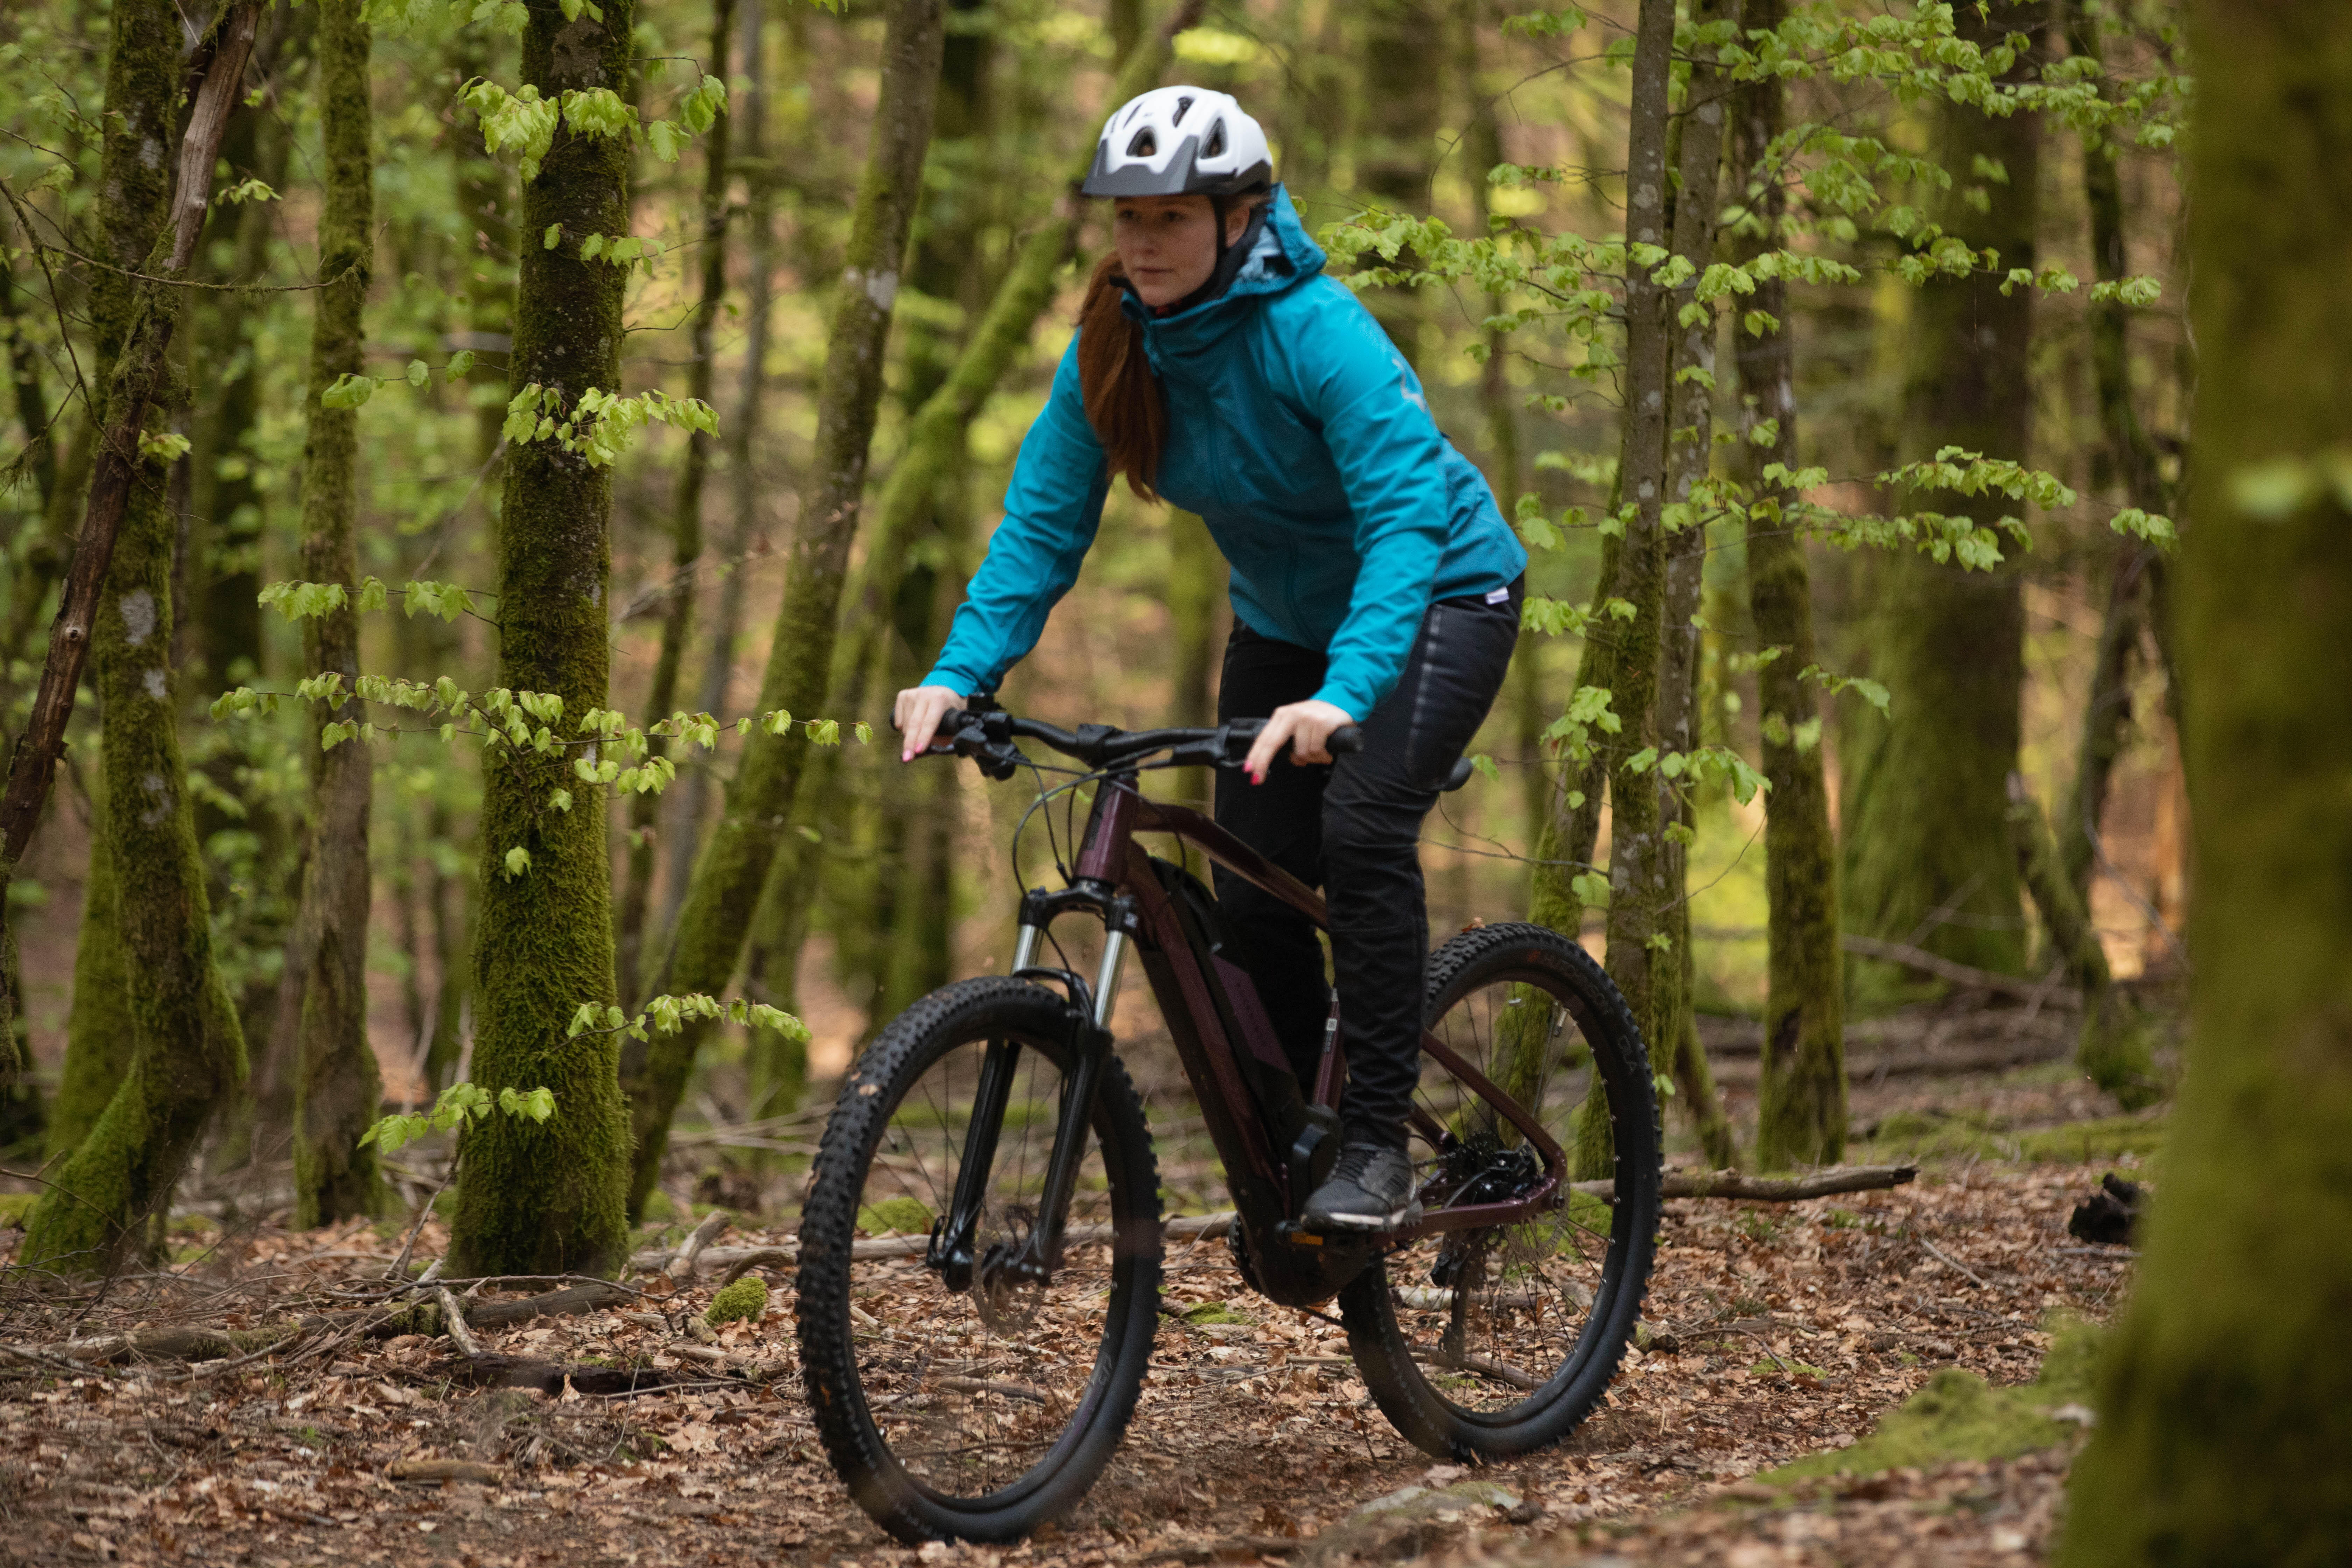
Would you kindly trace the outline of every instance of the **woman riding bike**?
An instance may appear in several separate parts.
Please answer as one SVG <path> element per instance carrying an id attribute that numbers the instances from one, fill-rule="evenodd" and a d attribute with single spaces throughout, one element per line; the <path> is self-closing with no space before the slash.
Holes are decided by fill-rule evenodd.
<path id="1" fill-rule="evenodd" d="M 1406 1151 L 1429 949 L 1419 827 L 1499 691 L 1515 645 L 1526 556 L 1479 473 L 1438 431 L 1415 374 L 1353 293 L 1331 279 L 1274 172 L 1263 129 L 1228 95 L 1178 85 L 1135 98 L 1108 121 L 1084 193 L 1114 201 L 1114 252 L 1096 269 L 1046 407 L 1024 438 L 999 526 L 934 668 L 894 704 L 907 759 L 922 754 L 947 712 L 993 690 L 1034 645 L 1095 538 L 1110 480 L 1200 514 L 1230 564 L 1234 626 L 1224 657 L 1217 718 L 1267 720 L 1242 771 L 1216 776 L 1216 820 L 1276 864 L 1326 894 L 1348 1061 L 1341 1155 L 1303 1210 L 1310 1227 L 1384 1231 L 1413 1216 L 1415 1179 Z M 1270 896 L 1219 870 L 1216 887 L 1228 933 L 1302 1079 L 1318 1054 L 1331 994 L 1313 924 Z M 1362 750 L 1334 761 L 1326 742 L 1346 724 L 1361 727 Z"/>

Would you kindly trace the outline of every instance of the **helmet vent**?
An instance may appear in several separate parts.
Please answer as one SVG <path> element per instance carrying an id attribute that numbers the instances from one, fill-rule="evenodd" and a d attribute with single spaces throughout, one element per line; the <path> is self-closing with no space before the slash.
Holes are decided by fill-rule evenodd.
<path id="1" fill-rule="evenodd" d="M 1156 155 L 1157 151 L 1156 137 L 1152 129 L 1147 127 L 1139 131 L 1127 148 L 1127 155 L 1130 157 L 1149 157 Z"/>
<path id="2" fill-rule="evenodd" d="M 1171 119 L 1171 125 L 1181 125 L 1182 119 L 1195 100 L 1192 96 L 1180 96 L 1175 112 Z"/>
<path id="3" fill-rule="evenodd" d="M 1225 124 L 1221 117 L 1212 129 L 1202 153 L 1203 157 L 1213 158 L 1223 155 L 1226 150 Z"/>

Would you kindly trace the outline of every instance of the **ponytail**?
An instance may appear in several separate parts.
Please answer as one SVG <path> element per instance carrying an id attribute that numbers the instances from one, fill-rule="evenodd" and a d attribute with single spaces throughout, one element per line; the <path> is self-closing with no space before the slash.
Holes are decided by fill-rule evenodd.
<path id="1" fill-rule="evenodd" d="M 1154 484 L 1169 424 L 1163 392 L 1149 361 L 1141 328 L 1123 309 L 1124 281 L 1115 252 L 1105 256 L 1095 270 L 1081 305 L 1078 363 L 1085 413 L 1107 457 L 1111 478 L 1126 477 L 1133 492 L 1149 500 L 1157 500 Z"/>

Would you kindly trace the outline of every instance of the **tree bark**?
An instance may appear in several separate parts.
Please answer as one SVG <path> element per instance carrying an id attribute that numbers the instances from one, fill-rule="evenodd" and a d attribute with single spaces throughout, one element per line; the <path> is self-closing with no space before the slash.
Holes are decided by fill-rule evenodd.
<path id="1" fill-rule="evenodd" d="M 866 553 L 866 566 L 844 619 L 844 646 L 835 655 L 829 708 L 845 713 L 860 700 L 888 623 L 882 608 L 895 598 L 909 541 L 929 499 L 963 448 L 966 428 L 1003 376 L 1028 348 L 1035 323 L 1053 300 L 1058 278 L 1074 251 L 1087 208 L 1076 192 L 1091 164 L 1093 143 L 1070 166 L 1059 221 L 1032 233 L 945 381 L 910 421 L 906 445 L 883 488 Z M 763 957 L 753 968 L 771 1002 L 791 993 L 808 921 L 807 871 L 814 860 L 796 831 L 773 854 L 753 919 L 751 947 Z M 1152 87 L 1168 66 L 1176 36 L 1198 23 L 1206 0 L 1183 0 L 1166 24 L 1148 36 L 1146 44 L 1123 60 L 1108 100 L 1118 105 Z M 811 759 L 798 795 L 795 821 L 810 816 L 810 805 L 829 798 L 841 753 L 828 748 Z"/>
<path id="2" fill-rule="evenodd" d="M 1695 975 L 1685 844 L 1670 836 L 1660 846 L 1669 899 L 1662 927 L 1672 942 L 1669 962 L 1660 966 L 1656 1016 L 1660 1044 L 1673 1052 L 1673 1076 L 1683 1110 L 1696 1131 L 1711 1165 L 1721 1170 L 1738 1164 L 1735 1138 L 1723 1110 L 1696 1026 L 1692 994 Z M 1703 512 L 1694 511 L 1663 541 L 1665 564 L 1657 719 L 1662 751 L 1689 752 L 1700 745 L 1699 695 L 1703 639 L 1697 626 L 1706 559 L 1707 526 Z M 1702 46 L 1691 60 L 1679 130 L 1679 191 L 1674 205 L 1672 248 L 1702 276 L 1715 256 L 1726 110 L 1732 88 L 1712 48 Z M 1695 486 L 1706 478 L 1710 465 L 1717 321 L 1711 304 L 1685 323 L 1681 311 L 1695 302 L 1696 283 L 1674 292 L 1666 307 L 1673 311 L 1665 492 L 1677 506 L 1692 504 Z M 1697 824 L 1687 788 L 1660 774 L 1657 781 L 1661 823 L 1695 834 Z M 1739 20 L 1739 0 L 1695 0 L 1689 21 L 1698 28 Z"/>
<path id="3" fill-rule="evenodd" d="M 1628 145 L 1626 241 L 1649 259 L 1627 258 L 1624 289 L 1626 319 L 1625 437 L 1620 479 L 1633 510 L 1622 542 L 1615 591 L 1633 607 L 1633 618 L 1616 625 L 1612 704 L 1625 726 L 1611 761 L 1612 842 L 1605 963 L 1646 1043 L 1654 1071 L 1669 1072 L 1677 1052 L 1658 1032 L 1661 972 L 1678 962 L 1652 941 L 1671 938 L 1666 923 L 1672 897 L 1655 775 L 1632 764 L 1660 741 L 1656 713 L 1665 574 L 1662 514 L 1667 479 L 1671 295 L 1653 279 L 1668 243 L 1665 206 L 1669 75 L 1675 18 L 1674 0 L 1642 0 L 1633 63 Z M 1614 1155 L 1605 1101 L 1596 1094 L 1587 1100 L 1575 1158 L 1580 1177 L 1608 1175 Z"/>
<path id="4" fill-rule="evenodd" d="M 2195 0 L 2189 14 L 2202 106 L 2191 153 L 2189 247 L 2197 279 L 2189 308 L 2200 363 L 2190 511 L 2179 578 L 2187 772 L 2197 872 L 2188 937 L 2194 956 L 2189 1058 L 2134 1291 L 2104 1353 L 2096 1426 L 2073 1469 L 2066 1532 L 2055 1560 L 2069 1568 L 2153 1563 L 2323 1563 L 2340 1556 L 2352 1525 L 2341 1457 L 2352 1441 L 2352 1348 L 2342 1332 L 2343 1302 L 2352 1299 L 2352 1187 L 2342 1153 L 2352 1102 L 2352 815 L 2343 808 L 2352 743 L 2343 697 L 2352 681 L 2352 510 L 2324 477 L 2352 390 L 2352 307 L 2340 260 L 2352 232 L 2352 131 L 2340 89 L 2352 63 L 2352 9 L 2321 0 Z M 2300 494 L 2267 504 L 2246 479 L 2272 463 L 2305 480 Z"/>
<path id="5" fill-rule="evenodd" d="M 882 380 L 883 354 L 930 130 L 941 47 L 944 0 L 897 0 L 886 34 L 880 100 L 833 315 L 820 394 L 817 439 L 757 709 L 812 719 L 828 692 L 837 612 L 859 510 Z M 682 910 L 674 950 L 654 990 L 717 993 L 730 981 L 812 744 L 795 727 L 775 737 L 755 730 Z M 705 1029 L 688 1029 L 633 1046 L 626 1069 L 637 1150 L 629 1207 L 638 1213 L 657 1174 L 669 1124 Z"/>
<path id="6" fill-rule="evenodd" d="M 376 1211 L 384 1198 L 373 1149 L 358 1142 L 378 1113 L 382 1082 L 367 1032 L 367 953 L 372 883 L 369 854 L 373 759 L 356 738 L 320 751 L 317 741 L 324 723 L 364 717 L 355 698 L 313 719 L 311 832 L 294 937 L 306 952 L 294 1079 L 293 1142 L 296 1223 L 304 1229 Z M 345 584 L 357 594 L 358 409 L 326 407 L 320 395 L 341 376 L 363 372 L 365 342 L 362 320 L 373 252 L 370 85 L 371 35 L 359 0 L 319 0 L 318 94 L 325 143 L 325 193 L 320 225 L 320 278 L 310 347 L 307 406 L 309 427 L 302 486 L 302 574 L 305 581 Z M 353 604 L 303 623 L 304 658 L 308 674 L 341 673 L 349 690 L 359 679 L 359 625 Z"/>
<path id="7" fill-rule="evenodd" d="M 1765 837 L 1768 913 L 1768 985 L 1755 1162 L 1765 1170 L 1834 1163 L 1843 1156 L 1847 1129 L 1843 959 L 1839 944 L 1836 862 L 1820 741 L 1822 720 L 1816 693 L 1798 677 L 1816 660 L 1810 583 L 1803 542 L 1790 528 L 1782 510 L 1795 497 L 1763 477 L 1769 465 L 1798 466 L 1793 338 L 1785 280 L 1761 279 L 1747 308 L 1772 319 L 1766 331 L 1738 333 L 1738 383 L 1745 410 L 1739 444 L 1752 510 L 1746 527 L 1749 604 L 1759 649 L 1778 651 L 1758 672 L 1763 771 L 1769 783 Z M 1753 254 L 1779 243 L 1786 205 L 1784 174 L 1763 162 L 1785 122 L 1785 88 L 1775 76 L 1742 87 L 1734 100 L 1732 166 L 1748 206 L 1766 230 L 1748 248 Z M 1777 29 L 1785 16 L 1785 0 L 1748 0 L 1750 30 Z"/>
<path id="8" fill-rule="evenodd" d="M 663 616 L 658 651 L 646 709 L 647 725 L 669 717 L 676 702 L 681 661 L 690 637 L 701 555 L 703 492 L 715 437 L 698 430 L 688 433 L 673 503 L 671 577 Z M 726 287 L 726 245 L 729 224 L 730 116 L 722 114 L 705 135 L 700 295 L 693 319 L 687 395 L 709 403 L 715 385 L 714 337 Z M 627 809 L 627 858 L 615 928 L 618 985 L 625 1005 L 633 1006 L 644 997 L 641 984 L 661 796 L 644 794 L 631 795 Z M 733 0 L 713 0 L 710 74 L 726 79 L 733 23 Z M 667 755 L 667 740 L 653 735 L 648 745 L 652 755 Z"/>
<path id="9" fill-rule="evenodd" d="M 2006 779 L 2017 759 L 2023 668 L 2021 577 L 2012 564 L 1989 574 L 1937 564 L 1907 550 L 1874 563 L 1879 606 L 1875 673 L 1894 697 L 1891 719 L 1864 716 L 1856 722 L 1857 752 L 1846 765 L 1843 886 L 1847 925 L 1864 933 L 1916 942 L 1960 963 L 2014 973 L 2024 960 L 2020 888 L 2005 834 Z M 1915 296 L 1905 458 L 1925 458 L 1947 445 L 2023 462 L 2028 457 L 2033 395 L 2028 374 L 2033 289 L 2000 289 L 2003 269 L 2032 267 L 2037 214 L 2039 126 L 2033 114 L 1990 117 L 1978 107 L 1941 101 L 1936 110 L 1935 153 L 1955 182 L 1936 216 L 1954 237 L 1999 254 L 1998 268 L 1925 284 Z M 1957 7 L 1958 36 L 1983 46 L 2044 26 L 2048 0 L 1999 0 L 1989 8 Z M 1989 525 L 2013 504 L 1999 495 L 1975 499 L 1932 493 L 1906 502 L 1906 509 L 1958 510 Z M 1965 197 L 1969 187 L 1982 188 L 1987 209 L 1980 213 Z M 2009 79 L 2028 79 L 2034 67 L 2029 54 Z M 2004 172 L 2000 180 L 1979 173 L 1990 163 Z"/>
<path id="10" fill-rule="evenodd" d="M 1363 29 L 1364 65 L 1361 89 L 1367 110 L 1359 116 L 1358 182 L 1370 200 L 1398 214 L 1424 216 L 1430 208 L 1444 106 L 1440 64 L 1445 52 L 1440 11 L 1420 0 L 1362 0 L 1356 9 Z M 1420 365 L 1421 290 L 1390 285 L 1367 290 L 1361 296 L 1408 363 Z M 1420 263 L 1409 247 L 1392 264 L 1370 257 L 1367 263 L 1411 269 Z"/>
<path id="11" fill-rule="evenodd" d="M 592 795 L 566 811 L 552 805 L 552 792 L 575 786 L 569 755 L 500 746 L 485 752 L 472 1079 L 486 1090 L 551 1089 L 558 1110 L 547 1122 L 496 1114 L 464 1135 L 449 1258 L 458 1274 L 592 1271 L 618 1263 L 625 1245 L 629 1131 L 618 1082 L 616 1037 L 594 1032 L 566 1038 L 567 1025 L 583 1003 L 614 1004 L 606 814 Z M 560 697 L 564 731 L 607 701 L 611 474 L 545 440 L 511 445 L 504 463 L 499 557 L 499 687 Z M 617 388 L 625 276 L 622 268 L 578 256 L 588 235 L 625 233 L 628 142 L 562 130 L 522 194 L 522 245 L 509 379 L 514 392 L 536 383 L 572 405 L 590 388 Z M 603 10 L 567 22 L 556 0 L 532 0 L 521 49 L 522 79 L 547 98 L 575 90 L 627 89 L 634 0 L 603 0 Z M 508 862 L 515 848 L 530 857 L 520 869 Z M 551 227 L 559 233 L 552 248 L 539 240 Z"/>
<path id="12" fill-rule="evenodd" d="M 100 316 L 93 324 L 115 358 L 100 420 L 104 437 L 41 691 L 0 812 L 7 828 L 5 864 L 12 869 L 47 794 L 85 648 L 92 650 L 101 712 L 106 851 L 111 855 L 135 1040 L 132 1060 L 96 1126 L 58 1171 L 31 1215 L 18 1261 L 67 1272 L 102 1272 L 113 1265 L 162 1209 L 211 1116 L 245 1074 L 245 1047 L 236 1013 L 213 961 L 204 870 L 195 840 L 174 710 L 170 581 L 176 526 L 163 491 L 163 465 L 142 456 L 138 444 L 180 310 L 163 284 L 120 289 L 113 281 L 92 293 L 127 319 Z M 208 200 L 218 146 L 253 43 L 259 7 L 247 2 L 228 8 L 204 42 L 211 56 L 179 150 L 177 187 L 166 201 L 160 184 L 181 75 L 176 13 L 125 4 L 114 13 L 101 221 L 115 256 L 126 255 L 173 216 L 171 245 L 155 240 L 139 271 L 176 277 L 187 269 Z"/>
<path id="13" fill-rule="evenodd" d="M 2115 765 L 2129 743 L 2133 729 L 2130 681 L 2166 564 L 2158 547 L 2124 536 L 2109 549 L 2109 595 L 2084 706 L 2074 779 L 2057 828 L 2058 853 L 2075 898 L 2086 902 L 2095 859 L 2098 829 Z M 2101 491 L 2120 487 L 2126 504 L 2152 513 L 2168 513 L 2173 504 L 2159 472 L 2155 447 L 2137 416 L 2129 383 L 2130 307 L 2118 299 L 2088 304 L 2089 345 L 2102 439 L 2095 452 L 2094 482 Z M 2115 142 L 2106 133 L 2085 132 L 2083 145 L 2083 175 L 2095 280 L 2111 283 L 2128 275 L 2122 190 Z M 2067 20 L 2073 53 L 2095 61 L 2101 57 L 2099 19 L 2074 0 Z"/>
<path id="14" fill-rule="evenodd" d="M 2020 774 L 2010 779 L 2011 843 L 2021 879 L 2041 915 L 2047 948 L 2040 962 L 2059 964 L 2082 997 L 2083 1017 L 2075 1058 L 2084 1073 L 2130 1111 L 2146 1108 L 2162 1098 L 2163 1086 L 2154 1071 L 2147 1026 L 2127 997 L 2116 989 L 2106 957 L 2083 902 L 2066 879 L 2046 820 Z"/>

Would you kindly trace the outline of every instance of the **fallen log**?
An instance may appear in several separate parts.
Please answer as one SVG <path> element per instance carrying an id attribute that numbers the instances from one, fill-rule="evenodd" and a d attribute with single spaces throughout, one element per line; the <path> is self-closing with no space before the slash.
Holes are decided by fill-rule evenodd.
<path id="1" fill-rule="evenodd" d="M 2016 1036 L 1992 1045 L 1952 1050 L 1897 1050 L 1857 1055 L 1847 1058 L 1846 1071 L 1850 1082 L 1864 1083 L 1888 1077 L 1964 1074 L 1993 1071 L 2066 1058 L 2073 1051 L 2072 1038 Z M 1756 1058 L 1718 1063 L 1715 1073 L 1718 1083 L 1752 1084 L 1760 1079 L 1760 1062 Z"/>
<path id="2" fill-rule="evenodd" d="M 256 1354 L 310 1332 L 361 1331 L 371 1338 L 385 1338 L 403 1333 L 442 1334 L 445 1310 L 430 1298 L 318 1314 L 250 1330 L 230 1330 L 201 1325 L 179 1325 L 101 1335 L 58 1344 L 8 1346 L 29 1358 L 63 1359 L 91 1365 L 158 1361 L 198 1363 Z M 636 1293 L 609 1282 L 593 1281 L 514 1300 L 462 1302 L 462 1326 L 474 1331 L 499 1330 L 545 1316 L 575 1315 L 635 1299 Z"/>
<path id="3" fill-rule="evenodd" d="M 530 1389 L 558 1398 L 568 1385 L 574 1394 L 590 1396 L 611 1396 L 651 1392 L 677 1386 L 709 1384 L 720 1380 L 744 1382 L 711 1368 L 697 1367 L 673 1369 L 572 1365 L 538 1359 L 493 1353 L 440 1362 L 414 1375 L 420 1382 L 449 1382 L 474 1388 L 499 1387 Z"/>
<path id="4" fill-rule="evenodd" d="M 2082 1008 L 2081 993 L 2074 987 L 2058 985 L 1967 966 L 1909 944 L 1851 934 L 1841 935 L 1840 944 L 1843 952 L 1898 965 L 1964 987 L 1986 990 L 2019 1000 L 2074 1010 Z"/>
<path id="5" fill-rule="evenodd" d="M 1888 1189 L 1913 1181 L 1918 1173 L 1916 1165 L 1837 1167 L 1794 1178 L 1756 1177 L 1731 1171 L 1710 1173 L 1671 1171 L 1664 1173 L 1662 1195 L 1666 1198 L 1717 1198 L 1765 1202 L 1792 1202 L 1853 1192 Z M 1613 1203 L 1613 1180 L 1574 1183 L 1572 1190 Z"/>

